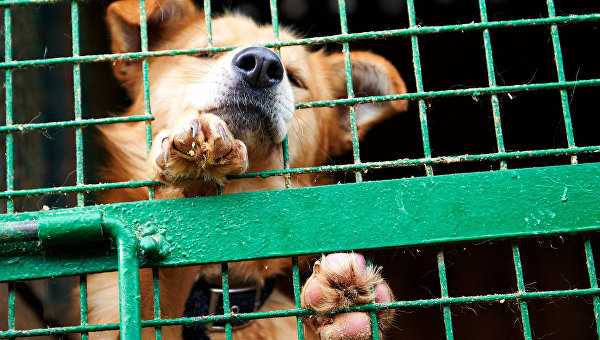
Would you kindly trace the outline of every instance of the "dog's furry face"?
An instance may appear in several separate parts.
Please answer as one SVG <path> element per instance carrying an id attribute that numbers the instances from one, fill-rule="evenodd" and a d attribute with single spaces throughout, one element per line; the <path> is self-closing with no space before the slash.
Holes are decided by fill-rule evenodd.
<path id="1" fill-rule="evenodd" d="M 151 105 L 154 114 L 153 131 L 169 127 L 179 114 L 189 109 L 215 114 L 224 120 L 234 136 L 247 144 L 250 171 L 281 168 L 279 144 L 289 131 L 291 167 L 317 166 L 326 163 L 329 157 L 351 150 L 351 134 L 347 107 L 294 110 L 294 103 L 345 98 L 347 93 L 342 53 L 328 55 L 321 51 L 311 52 L 302 45 L 281 48 L 281 60 L 284 70 L 281 81 L 269 87 L 259 88 L 248 86 L 235 70 L 234 61 L 243 51 L 243 47 L 213 55 L 184 55 L 149 59 Z M 204 16 L 191 2 L 183 0 L 149 1 L 147 5 L 150 50 L 203 48 L 208 46 Z M 405 85 L 393 66 L 383 58 L 368 52 L 352 53 L 354 91 L 357 96 L 405 93 Z M 238 14 L 228 14 L 212 20 L 213 46 L 246 46 L 273 41 L 274 35 L 271 26 L 258 24 L 249 18 Z M 112 35 L 114 52 L 129 52 L 139 50 L 138 2 L 127 0 L 113 3 L 109 8 L 107 18 Z M 141 112 L 143 107 L 141 61 L 118 61 L 114 65 L 114 73 L 129 91 L 135 102 L 128 112 Z M 390 103 L 358 105 L 356 111 L 359 136 L 361 139 L 372 125 L 406 108 L 405 100 Z M 280 41 L 295 40 L 296 36 L 285 29 L 280 29 Z M 300 186 L 311 185 L 314 176 L 306 175 L 307 181 L 297 181 Z"/>
<path id="2" fill-rule="evenodd" d="M 282 54 L 284 69 L 283 79 L 271 86 L 257 87 L 249 85 L 242 77 L 234 64 L 234 60 L 246 49 L 241 47 L 232 51 L 211 55 L 202 55 L 180 56 L 173 58 L 157 58 L 151 61 L 152 95 L 168 102 L 167 106 L 176 114 L 191 108 L 200 112 L 212 113 L 222 118 L 236 137 L 244 141 L 251 150 L 268 148 L 281 143 L 288 131 L 288 126 L 293 117 L 294 107 L 294 91 L 285 70 L 292 70 L 293 59 L 302 59 L 308 55 L 302 47 L 285 50 Z M 213 43 L 217 46 L 243 46 L 253 43 L 270 41 L 273 34 L 269 27 L 261 27 L 248 18 L 240 15 L 229 15 L 213 21 Z M 192 25 L 159 48 L 164 49 L 168 48 L 187 49 L 207 46 L 207 38 L 204 30 L 199 30 L 197 25 L 202 25 L 204 21 L 199 21 L 196 25 Z M 290 34 L 284 33 L 284 38 L 292 38 Z M 254 32 L 251 36 L 242 32 Z"/>

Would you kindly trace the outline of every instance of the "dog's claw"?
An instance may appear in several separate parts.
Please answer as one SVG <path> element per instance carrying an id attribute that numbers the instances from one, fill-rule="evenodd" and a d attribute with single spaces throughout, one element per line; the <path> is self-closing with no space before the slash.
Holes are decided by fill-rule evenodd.
<path id="1" fill-rule="evenodd" d="M 198 134 L 199 126 L 199 121 L 196 119 L 195 119 L 191 121 L 192 131 L 192 138 L 196 138 Z"/>
<path id="2" fill-rule="evenodd" d="M 227 139 L 227 137 L 224 127 L 222 125 L 218 125 L 218 127 L 222 137 L 223 140 Z"/>
<path id="3" fill-rule="evenodd" d="M 161 145 L 163 157 L 164 162 L 166 163 L 168 160 L 168 156 L 170 148 L 169 142 L 169 138 L 168 137 L 164 137 L 166 138 L 163 138 Z"/>

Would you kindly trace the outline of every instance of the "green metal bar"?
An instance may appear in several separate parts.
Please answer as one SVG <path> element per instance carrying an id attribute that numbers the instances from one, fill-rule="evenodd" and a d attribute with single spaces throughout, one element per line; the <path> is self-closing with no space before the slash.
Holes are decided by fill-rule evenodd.
<path id="1" fill-rule="evenodd" d="M 5 144 L 6 160 L 6 190 L 10 191 L 14 189 L 14 166 L 13 162 L 14 158 L 13 141 L 13 136 L 9 132 L 6 136 Z M 13 101 L 12 70 L 7 69 L 5 72 L 5 120 L 5 126 L 11 126 L 13 123 Z M 10 62 L 12 59 L 12 41 L 11 16 L 10 7 L 6 7 L 4 10 L 4 24 L 5 62 Z M 7 213 L 11 213 L 14 212 L 14 204 L 12 198 L 9 198 L 6 203 L 7 207 Z"/>
<path id="2" fill-rule="evenodd" d="M 589 279 L 591 288 L 598 288 L 598 282 L 596 272 L 595 263 L 592 251 L 591 243 L 589 237 L 586 236 L 583 238 L 586 257 L 586 261 L 588 272 Z M 594 295 L 593 300 L 594 315 L 596 326 L 596 331 L 598 336 L 600 337 L 600 298 Z"/>
<path id="3" fill-rule="evenodd" d="M 301 289 L 302 285 L 300 281 L 300 278 L 298 262 L 298 257 L 292 257 L 292 272 L 294 296 L 294 300 L 296 309 L 301 309 Z M 304 340 L 304 331 L 303 320 L 301 316 L 297 316 L 296 321 L 297 319 L 297 324 L 298 340 Z"/>
<path id="4" fill-rule="evenodd" d="M 159 274 L 159 270 L 156 266 L 152 268 L 153 282 L 153 292 L 154 314 L 154 319 L 157 320 L 161 319 L 161 302 L 160 295 Z M 162 340 L 162 328 L 158 325 L 155 329 L 155 340 Z"/>
<path id="5" fill-rule="evenodd" d="M 277 0 L 270 0 L 270 5 L 271 19 L 275 42 L 280 42 L 279 31 L 279 23 L 277 7 Z M 289 143 L 287 134 L 282 143 L 283 169 L 285 170 L 290 169 L 289 154 Z M 291 188 L 291 176 L 288 174 L 284 175 L 285 181 L 285 188 Z M 280 48 L 275 46 L 274 50 L 277 55 L 281 58 Z"/>
<path id="6" fill-rule="evenodd" d="M 151 181 L 131 181 L 129 182 L 120 182 L 100 184 L 87 184 L 80 186 L 70 186 L 50 188 L 29 189 L 23 190 L 0 192 L 0 198 L 6 198 L 24 196 L 35 196 L 39 195 L 63 193 L 79 192 L 83 192 L 105 190 L 127 188 L 132 188 L 152 186 L 160 185 L 162 183 Z"/>
<path id="7" fill-rule="evenodd" d="M 596 153 L 600 151 L 600 146 L 594 146 L 590 147 L 584 147 L 543 150 L 535 150 L 473 155 L 451 156 L 446 156 L 430 158 L 412 159 L 404 159 L 392 161 L 374 162 L 357 164 L 337 165 L 303 168 L 295 168 L 288 171 L 276 170 L 251 173 L 236 176 L 232 176 L 231 179 L 244 178 L 277 176 L 286 173 L 298 174 L 324 172 L 349 171 L 360 169 L 375 169 L 414 166 L 441 164 L 447 164 L 465 162 L 506 160 L 511 159 L 522 159 L 535 157 L 554 156 L 565 156 L 584 153 Z M 0 193 L 1 198 L 3 193 Z"/>
<path id="8" fill-rule="evenodd" d="M 384 304 L 371 304 L 351 307 L 338 312 L 368 312 L 386 309 L 409 309 L 417 307 L 428 307 L 446 305 L 455 305 L 477 303 L 487 303 L 526 300 L 551 299 L 557 298 L 572 297 L 599 296 L 600 292 L 599 288 L 582 289 L 540 292 L 502 294 L 493 295 L 473 296 L 406 301 L 400 301 Z M 193 317 L 142 321 L 142 327 L 157 327 L 179 325 L 203 324 L 216 321 L 249 320 L 263 318 L 273 318 L 293 316 L 301 316 L 316 315 L 314 311 L 310 310 L 298 309 L 267 312 L 238 314 L 234 315 L 218 315 L 203 317 Z M 10 330 L 0 332 L 0 338 L 35 336 L 59 334 L 92 332 L 92 331 L 115 330 L 119 328 L 119 324 L 104 324 L 102 325 L 92 325 L 26 330 Z"/>
<path id="9" fill-rule="evenodd" d="M 76 145 L 76 183 L 79 187 L 84 184 L 83 144 L 82 127 L 80 126 L 75 129 Z M 71 21 L 72 50 L 73 57 L 80 56 L 79 28 L 79 11 L 77 2 L 71 2 Z M 75 121 L 79 121 L 82 119 L 81 96 L 81 85 L 80 64 L 75 63 L 73 66 L 73 77 L 74 101 Z M 84 192 L 78 192 L 77 195 L 78 206 L 83 207 L 85 204 Z"/>
<path id="10" fill-rule="evenodd" d="M 80 323 L 82 326 L 86 326 L 88 321 L 87 317 L 88 313 L 87 294 L 87 279 L 86 275 L 80 275 L 79 293 L 80 301 Z M 81 333 L 81 340 L 88 340 L 88 333 Z"/>
<path id="11" fill-rule="evenodd" d="M 145 114 L 148 118 L 152 117 L 150 102 L 150 89 L 149 76 L 148 61 L 144 58 L 142 62 L 143 94 L 144 92 L 144 110 Z M 145 0 L 139 0 L 140 12 L 140 32 L 141 52 L 146 54 L 149 50 L 148 41 L 148 33 L 146 13 Z M 146 153 L 149 155 L 152 144 L 152 133 L 150 120 L 146 120 Z M 149 186 L 149 200 L 154 200 L 154 189 Z"/>
<path id="12" fill-rule="evenodd" d="M 350 125 L 352 140 L 352 147 L 354 164 L 361 164 L 357 126 L 355 110 L 355 105 L 349 106 Z M 350 53 L 349 44 L 346 40 L 343 44 L 342 52 L 344 56 L 344 63 L 346 80 L 347 96 L 348 99 L 354 99 L 354 95 L 352 75 L 352 71 Z M 347 22 L 345 0 L 338 0 L 338 9 L 340 17 L 341 29 L 342 34 L 348 34 L 348 27 Z M 355 176 L 356 182 L 362 182 L 362 173 L 358 171 L 355 171 Z"/>
<path id="13" fill-rule="evenodd" d="M 222 282 L 223 288 L 222 286 L 223 298 L 223 305 L 224 315 L 232 315 L 230 305 L 229 290 L 228 269 L 228 265 L 225 261 L 221 264 L 222 278 Z M 226 320 L 225 330 L 226 340 L 232 340 L 232 326 L 230 321 Z"/>
<path id="14" fill-rule="evenodd" d="M 377 316 L 376 311 L 371 311 L 367 314 L 369 314 L 371 331 L 372 336 L 372 340 L 378 340 L 380 339 L 379 334 L 379 328 Z M 365 258 L 366 266 L 370 268 L 373 264 L 370 256 L 366 256 Z M 372 285 L 370 288 L 371 292 L 374 292 L 374 288 Z M 375 303 L 375 299 L 374 299 L 370 301 L 371 305 Z"/>
<path id="15" fill-rule="evenodd" d="M 15 330 L 15 283 L 11 281 L 11 282 L 8 283 L 8 331 Z M 9 337 L 10 340 L 14 339 L 14 335 L 13 337 Z"/>
<path id="16" fill-rule="evenodd" d="M 438 269 L 441 291 L 441 298 L 448 298 L 449 296 L 447 279 L 445 262 L 443 250 L 441 248 L 438 250 L 437 257 Z M 452 323 L 451 312 L 449 305 L 442 305 L 444 321 L 446 338 L 448 340 L 452 340 L 454 339 Z"/>
<path id="17" fill-rule="evenodd" d="M 570 147 L 575 147 L 575 142 L 569 104 L 568 95 L 566 89 L 561 89 L 560 92 L 563 115 L 565 125 L 565 129 L 568 145 Z M 561 46 L 557 25 L 551 25 L 551 33 L 553 45 L 555 60 L 557 69 L 558 79 L 559 82 L 566 82 Z M 556 15 L 554 4 L 554 0 L 547 0 L 548 16 L 552 18 L 557 16 Z M 577 156 L 571 156 L 571 164 L 577 164 Z"/>
<path id="18" fill-rule="evenodd" d="M 41 329 L 21 330 L 16 330 L 0 331 L 0 339 L 13 339 L 16 337 L 29 337 L 42 336 L 79 333 L 88 333 L 97 331 L 118 330 L 119 328 L 119 324 L 104 324 L 100 325 L 72 326 L 68 327 L 46 328 Z"/>
<path id="19" fill-rule="evenodd" d="M 427 300 L 400 301 L 384 304 L 374 304 L 355 306 L 339 311 L 339 313 L 346 312 L 367 312 L 386 309 L 413 309 L 417 307 L 432 307 L 444 305 L 453 305 L 502 302 L 509 301 L 551 299 L 556 299 L 568 297 L 575 297 L 596 296 L 600 294 L 600 289 L 591 289 L 584 289 L 567 290 L 543 292 L 531 292 L 520 295 L 519 293 L 461 297 L 426 299 Z M 167 319 L 142 321 L 142 327 L 151 327 L 198 324 L 204 324 L 216 321 L 249 320 L 265 318 L 278 318 L 282 317 L 315 315 L 315 311 L 304 309 L 293 309 L 268 312 L 238 314 L 234 315 L 215 315 L 211 316 Z M 0 338 L 36 336 L 88 332 L 120 329 L 118 324 L 105 324 L 99 325 L 78 326 L 27 330 L 10 330 L 0 332 Z"/>
<path id="20" fill-rule="evenodd" d="M 416 85 L 417 93 L 423 93 L 424 89 L 420 56 L 418 41 L 418 37 L 415 35 L 411 35 L 411 42 L 414 72 L 416 80 Z M 423 100 L 418 101 L 419 114 L 424 156 L 426 158 L 431 158 L 431 152 L 427 119 L 426 106 Z M 407 6 L 409 17 L 409 23 L 410 27 L 417 27 L 414 0 L 407 0 Z M 427 164 L 425 166 L 425 171 L 427 176 L 433 176 L 433 169 L 431 165 Z"/>
<path id="21" fill-rule="evenodd" d="M 397 100 L 417 100 L 439 98 L 463 96 L 479 96 L 488 94 L 503 93 L 512 93 L 528 91 L 534 91 L 564 89 L 568 89 L 578 87 L 593 87 L 600 86 L 600 79 L 591 79 L 587 80 L 570 81 L 562 83 L 555 82 L 547 83 L 516 85 L 476 88 L 450 90 L 432 91 L 381 96 L 362 97 L 351 99 L 342 99 L 301 103 L 296 105 L 296 109 L 320 107 L 333 107 L 341 105 L 348 105 Z"/>
<path id="22" fill-rule="evenodd" d="M 212 26 L 212 18 L 211 1 L 209 0 L 205 0 L 203 1 L 204 5 L 204 9 L 205 23 L 207 38 L 207 47 L 212 49 L 213 45 Z"/>
<path id="23" fill-rule="evenodd" d="M 523 330 L 525 340 L 532 340 L 532 335 L 527 304 L 525 298 L 526 292 L 521 259 L 520 252 L 518 246 L 517 241 L 513 240 L 511 243 L 512 247 L 513 258 L 517 282 L 518 291 L 517 294 L 521 297 L 516 300 L 520 303 L 520 307 Z"/>
<path id="24" fill-rule="evenodd" d="M 106 233 L 115 239 L 117 245 L 118 259 L 119 302 L 120 324 L 120 340 L 141 340 L 141 322 L 140 289 L 138 255 L 138 239 L 129 227 L 127 227 L 121 220 L 105 218 L 103 222 L 103 226 Z"/>
<path id="25" fill-rule="evenodd" d="M 213 44 L 212 23 L 212 19 L 211 0 L 204 0 L 204 14 L 206 31 L 207 41 L 207 48 L 213 48 Z M 223 195 L 223 189 L 221 185 L 217 184 L 216 187 L 216 195 Z"/>
<path id="26" fill-rule="evenodd" d="M 535 157 L 558 156 L 565 156 L 577 154 L 583 154 L 596 153 L 600 152 L 600 146 L 590 146 L 588 147 L 565 148 L 559 149 L 522 151 L 474 155 L 469 155 L 413 159 L 405 159 L 393 161 L 375 162 L 356 164 L 339 165 L 316 167 L 300 168 L 296 168 L 285 170 L 276 170 L 244 174 L 230 177 L 230 179 L 234 179 L 258 177 L 266 178 L 272 176 L 278 176 L 288 174 L 319 173 L 389 168 L 426 165 L 439 164 L 447 164 L 463 162 L 488 161 L 515 159 L 522 159 Z M 121 182 L 98 184 L 88 184 L 81 186 L 72 186 L 49 188 L 30 189 L 0 192 L 0 198 L 4 198 L 24 196 L 28 196 L 85 191 L 96 191 L 125 188 L 133 188 L 162 185 L 162 183 L 153 181 L 133 181 L 129 182 Z"/>
<path id="27" fill-rule="evenodd" d="M 500 107 L 498 98 L 496 94 L 492 94 L 491 97 L 492 111 L 498 152 L 505 152 L 504 140 L 501 121 Z M 488 82 L 490 87 L 496 87 L 496 80 L 490 34 L 488 29 L 483 30 L 484 47 L 486 59 Z M 479 0 L 480 18 L 482 23 L 488 22 L 486 2 L 485 0 Z M 505 160 L 500 160 L 500 169 L 503 170 L 507 169 L 507 164 Z"/>
<path id="28" fill-rule="evenodd" d="M 103 125 L 121 123 L 139 122 L 142 121 L 154 120 L 154 117 L 150 117 L 143 115 L 138 115 L 136 116 L 112 117 L 108 118 L 86 119 L 57 122 L 38 123 L 20 124 L 16 124 L 9 126 L 0 126 L 0 133 L 11 132 L 21 132 L 37 130 L 55 129 L 59 128 L 74 127 L 82 127 L 96 125 Z"/>
<path id="29" fill-rule="evenodd" d="M 142 267 L 181 266 L 262 258 L 287 257 L 319 253 L 497 239 L 600 231 L 600 218 L 596 212 L 600 199 L 600 182 L 589 180 L 600 175 L 600 163 L 584 164 L 460 174 L 302 188 L 150 202 L 144 201 L 111 205 L 0 215 L 0 223 L 41 220 L 51 216 L 102 213 L 106 216 L 118 216 L 135 230 L 142 230 L 161 221 L 169 221 L 168 237 L 172 240 L 171 251 L 162 258 L 141 260 Z M 115 270 L 117 266 L 114 258 L 91 250 L 72 256 L 47 258 L 43 248 L 35 244 L 0 244 L 0 281 L 21 280 Z M 330 236 L 342 229 L 347 232 L 336 237 L 336 243 L 330 242 Z M 369 220 L 369 233 L 365 233 L 365 220 Z M 210 239 L 211 242 L 197 243 L 197 239 Z M 236 249 L 232 253 L 222 249 Z M 326 206 L 317 202 L 330 202 Z"/>
<path id="30" fill-rule="evenodd" d="M 514 20 L 441 26 L 412 27 L 404 29 L 376 31 L 348 34 L 343 34 L 314 38 L 299 39 L 288 41 L 261 43 L 253 45 L 270 48 L 300 45 L 311 45 L 370 39 L 378 39 L 404 36 L 434 34 L 449 32 L 460 32 L 502 28 L 514 28 L 556 24 L 571 24 L 596 21 L 600 21 L 600 14 L 587 14 L 585 15 L 563 16 L 552 18 L 544 18 L 521 20 Z M 105 62 L 120 59 L 138 59 L 150 57 L 158 57 L 187 54 L 193 54 L 210 52 L 214 53 L 232 50 L 240 46 L 225 46 L 208 49 L 204 48 L 198 49 L 172 50 L 110 54 L 89 55 L 77 57 L 64 57 L 19 61 L 15 61 L 0 63 L 0 68 L 10 68 L 65 63 Z M 1 6 L 6 3 L 2 1 Z"/>

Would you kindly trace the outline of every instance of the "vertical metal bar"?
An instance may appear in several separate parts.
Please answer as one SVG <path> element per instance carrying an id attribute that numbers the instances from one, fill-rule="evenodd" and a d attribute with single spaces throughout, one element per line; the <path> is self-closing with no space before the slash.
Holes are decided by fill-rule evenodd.
<path id="1" fill-rule="evenodd" d="M 11 132 L 6 133 L 6 156 L 6 190 L 11 192 L 14 188 L 13 137 Z M 5 69 L 5 110 L 6 120 L 5 125 L 8 126 L 13 124 L 13 102 L 12 69 Z M 4 10 L 4 26 L 5 62 L 10 62 L 12 59 L 12 41 L 11 16 L 10 7 L 6 7 Z M 7 213 L 11 213 L 14 212 L 14 205 L 13 198 L 9 197 L 6 202 L 7 206 Z"/>
<path id="2" fill-rule="evenodd" d="M 81 86 L 80 63 L 73 63 L 73 77 L 74 99 L 74 109 L 75 121 L 79 121 L 82 119 L 81 96 Z M 75 131 L 76 143 L 76 183 L 79 187 L 84 184 L 83 154 L 83 146 L 82 127 L 76 127 Z M 77 2 L 73 1 L 71 4 L 72 52 L 73 56 L 75 57 L 80 55 L 79 31 L 79 11 Z M 82 208 L 85 204 L 84 192 L 78 192 L 77 195 L 78 206 Z"/>
<path id="3" fill-rule="evenodd" d="M 426 107 L 424 100 L 418 100 L 419 116 L 421 128 L 423 145 L 424 155 L 425 158 L 431 158 L 431 151 L 429 137 L 427 118 Z M 411 35 L 411 42 L 413 59 L 413 63 L 416 81 L 417 92 L 424 92 L 420 55 L 418 41 L 418 37 L 415 35 Z M 409 24 L 411 28 L 417 27 L 414 0 L 407 0 L 407 6 L 409 17 Z M 431 177 L 433 174 L 433 169 L 431 165 L 425 165 L 426 175 Z"/>
<path id="4" fill-rule="evenodd" d="M 118 258 L 119 309 L 120 321 L 120 340 L 141 340 L 141 305 L 138 254 L 139 243 L 137 237 L 130 228 L 123 224 L 121 220 L 104 217 L 102 224 L 104 232 L 116 241 Z"/>
<path id="5" fill-rule="evenodd" d="M 117 238 L 118 256 L 118 270 L 119 292 L 120 320 L 120 340 L 141 340 L 141 318 L 140 295 L 139 265 L 137 255 L 137 245 L 134 234 L 129 236 L 121 236 Z"/>
<path id="6" fill-rule="evenodd" d="M 569 148 L 573 148 L 576 146 L 575 142 L 567 91 L 566 89 L 561 89 L 560 92 L 566 135 Z M 557 68 L 558 82 L 562 83 L 566 81 L 561 47 L 557 25 L 551 25 L 551 33 L 555 58 L 556 66 Z M 554 2 L 554 0 L 546 0 L 549 18 L 556 17 Z M 571 156 L 571 164 L 577 164 L 577 156 Z"/>
<path id="7" fill-rule="evenodd" d="M 497 94 L 492 94 L 491 99 L 493 116 L 498 152 L 500 153 L 505 152 L 504 142 L 501 122 L 500 107 Z M 496 82 L 495 73 L 491 41 L 489 29 L 484 29 L 483 34 L 488 80 L 489 87 L 496 87 Z M 486 4 L 486 0 L 479 0 L 480 18 L 482 23 L 487 23 L 488 21 Z M 500 169 L 503 170 L 507 169 L 507 164 L 506 160 L 500 160 Z"/>
<path id="8" fill-rule="evenodd" d="M 441 298 L 448 298 L 449 295 L 446 272 L 445 261 L 443 250 L 440 248 L 437 254 L 438 270 L 440 282 L 441 292 Z M 445 324 L 446 340 L 454 340 L 450 305 L 444 305 L 443 308 L 444 324 Z"/>
<path id="9" fill-rule="evenodd" d="M 270 0 L 270 8 L 272 25 L 274 36 L 275 41 L 278 42 L 280 41 L 279 32 L 279 25 L 277 5 L 277 0 Z M 284 169 L 290 169 L 289 158 L 289 153 L 288 136 L 286 136 L 282 143 L 283 165 Z M 284 174 L 285 182 L 285 187 L 286 189 L 291 187 L 291 174 Z M 274 50 L 277 55 L 281 58 L 280 48 L 275 46 Z"/>
<path id="10" fill-rule="evenodd" d="M 142 61 L 142 69 L 145 115 L 152 117 L 150 102 L 150 91 L 149 78 L 148 61 L 144 58 Z M 140 27 L 141 49 L 142 52 L 148 52 L 148 34 L 146 13 L 145 0 L 139 0 L 140 10 Z M 146 149 L 148 155 L 150 152 L 152 141 L 151 119 L 145 122 L 146 132 Z M 149 186 L 149 199 L 154 200 L 154 189 Z"/>
<path id="11" fill-rule="evenodd" d="M 379 334 L 379 329 L 378 324 L 377 315 L 375 311 L 370 311 L 369 314 L 371 324 L 371 328 L 372 340 L 378 340 L 380 339 Z M 372 266 L 372 261 L 370 257 L 366 257 L 365 262 L 366 260 L 366 266 L 368 267 Z M 371 291 L 374 291 L 374 286 L 370 287 Z M 375 300 L 373 300 L 369 303 L 375 303 Z"/>
<path id="12" fill-rule="evenodd" d="M 525 286 L 521 260 L 520 253 L 517 242 L 512 240 L 512 244 L 513 260 L 514 262 L 517 281 L 518 293 L 520 294 L 525 293 Z M 526 302 L 521 300 L 520 305 L 521 315 L 523 328 L 523 332 L 525 340 L 531 340 L 532 338 L 531 328 L 529 319 L 528 308 Z"/>
<path id="13" fill-rule="evenodd" d="M 11 281 L 12 282 L 8 282 L 8 330 L 15 330 L 15 283 Z M 15 337 L 10 337 L 11 340 L 15 339 Z"/>
<path id="14" fill-rule="evenodd" d="M 80 275 L 79 291 L 80 305 L 80 324 L 83 326 L 87 325 L 88 320 L 87 315 L 88 315 L 87 292 L 87 275 Z M 81 340 L 88 340 L 88 333 L 81 333 Z"/>
<path id="15" fill-rule="evenodd" d="M 207 43 L 207 48 L 212 48 L 213 46 L 212 22 L 212 17 L 211 0 L 204 0 L 204 9 L 205 23 Z M 221 185 L 217 184 L 216 187 L 216 195 L 223 195 L 223 189 Z"/>
<path id="16" fill-rule="evenodd" d="M 343 44 L 343 50 L 345 70 L 347 91 L 347 95 L 348 99 L 354 99 L 354 95 L 351 64 L 349 44 L 346 40 Z M 351 105 L 349 110 L 350 120 L 350 124 L 352 136 L 353 156 L 354 164 L 361 164 L 356 118 L 355 111 L 355 106 Z M 341 27 L 341 34 L 348 34 L 348 30 L 345 0 L 338 0 L 338 5 Z M 362 173 L 356 170 L 355 174 L 356 182 L 362 182 Z"/>
<path id="17" fill-rule="evenodd" d="M 152 268 L 153 282 L 153 291 L 154 313 L 154 319 L 156 320 L 161 319 L 161 302 L 160 297 L 159 274 L 159 270 L 156 266 Z M 155 340 L 162 340 L 162 327 L 158 326 L 155 329 Z"/>
<path id="18" fill-rule="evenodd" d="M 223 309 L 225 315 L 231 314 L 230 304 L 229 291 L 228 268 L 228 264 L 225 262 L 221 264 L 222 276 L 222 280 L 223 288 L 222 286 L 223 296 Z M 230 322 L 226 322 L 225 329 L 226 340 L 232 340 L 232 326 Z"/>
<path id="19" fill-rule="evenodd" d="M 590 288 L 598 288 L 598 284 L 596 272 L 595 263 L 592 251 L 591 243 L 589 237 L 585 236 L 584 239 L 584 244 L 589 280 L 590 284 Z M 600 298 L 596 294 L 593 298 L 593 302 L 594 314 L 596 325 L 596 329 L 598 338 L 600 339 Z"/>
<path id="20" fill-rule="evenodd" d="M 293 280 L 294 300 L 296 309 L 301 309 L 301 287 L 298 262 L 298 257 L 292 257 L 292 268 Z M 304 335 L 303 320 L 301 316 L 297 316 L 297 322 L 298 340 L 304 340 Z"/>
<path id="21" fill-rule="evenodd" d="M 207 38 L 207 45 L 208 49 L 213 47 L 212 36 L 212 20 L 211 1 L 209 0 L 204 0 L 204 7 L 205 23 Z"/>

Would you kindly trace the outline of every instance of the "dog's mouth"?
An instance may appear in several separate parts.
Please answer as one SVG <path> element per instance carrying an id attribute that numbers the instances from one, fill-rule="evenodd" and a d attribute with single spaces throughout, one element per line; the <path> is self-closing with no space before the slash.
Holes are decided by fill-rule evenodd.
<path id="1" fill-rule="evenodd" d="M 276 144 L 281 143 L 287 132 L 287 123 L 283 132 L 282 130 L 280 118 L 274 114 L 257 105 L 236 103 L 229 104 L 204 110 L 202 112 L 212 113 L 224 120 L 234 137 L 243 141 L 248 145 L 259 145 Z"/>

